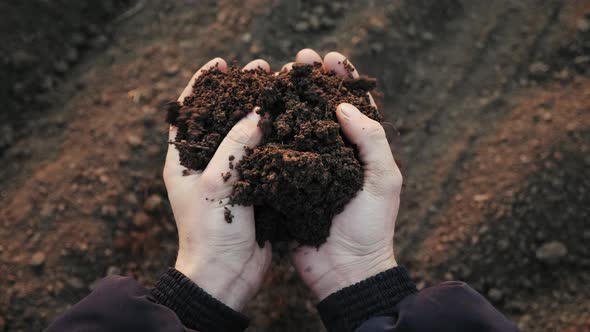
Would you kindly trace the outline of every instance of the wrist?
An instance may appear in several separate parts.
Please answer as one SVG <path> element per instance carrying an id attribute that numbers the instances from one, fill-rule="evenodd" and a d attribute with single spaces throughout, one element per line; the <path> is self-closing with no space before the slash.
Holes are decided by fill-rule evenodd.
<path id="1" fill-rule="evenodd" d="M 318 304 L 318 310 L 324 324 L 329 331 L 352 331 L 371 318 L 381 316 L 395 317 L 398 313 L 397 305 L 407 297 L 417 292 L 416 286 L 412 281 L 404 267 L 400 266 L 385 271 L 334 293 L 329 296 Z"/>
<path id="2" fill-rule="evenodd" d="M 388 270 L 398 266 L 394 256 L 393 252 L 385 254 L 372 256 L 359 257 L 353 260 L 333 265 L 330 270 L 319 279 L 311 288 L 320 301 L 332 294 L 347 287 L 355 284 Z"/>
<path id="3" fill-rule="evenodd" d="M 169 268 L 160 278 L 151 291 L 152 300 L 168 308 L 173 311 L 187 328 L 198 331 L 244 331 L 248 325 L 249 321 L 245 316 L 237 312 L 213 297 L 189 279 L 186 275 L 175 269 Z"/>
<path id="4" fill-rule="evenodd" d="M 176 263 L 175 268 L 186 276 L 212 297 L 238 312 L 242 310 L 251 295 L 250 287 L 244 279 L 243 281 L 238 274 L 232 272 L 225 268 L 216 266 L 211 261 L 204 265 L 187 263 L 179 258 Z M 196 258 L 192 261 L 198 261 Z M 205 268 L 199 267 L 204 266 Z"/>

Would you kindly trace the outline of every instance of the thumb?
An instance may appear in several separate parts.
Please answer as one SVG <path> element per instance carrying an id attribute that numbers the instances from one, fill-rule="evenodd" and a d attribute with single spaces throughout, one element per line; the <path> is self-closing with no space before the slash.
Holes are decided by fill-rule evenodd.
<path id="1" fill-rule="evenodd" d="M 239 121 L 230 131 L 220 144 L 211 160 L 201 175 L 201 179 L 206 182 L 206 187 L 212 191 L 224 196 L 226 191 L 231 191 L 232 185 L 237 180 L 237 172 L 233 166 L 230 170 L 230 163 L 235 165 L 241 160 L 245 153 L 245 147 L 251 148 L 259 144 L 262 139 L 262 130 L 257 126 L 261 116 L 255 110 L 250 112 L 247 116 Z M 229 177 L 226 175 L 229 171 Z"/>
<path id="2" fill-rule="evenodd" d="M 363 168 L 365 172 L 364 188 L 370 192 L 379 196 L 393 191 L 399 192 L 401 188 L 402 178 L 401 174 L 395 162 L 384 130 L 380 123 L 369 118 L 352 105 L 347 103 L 342 103 L 337 108 L 336 115 L 344 134 L 352 144 L 357 147 L 360 160 L 363 164 Z"/>

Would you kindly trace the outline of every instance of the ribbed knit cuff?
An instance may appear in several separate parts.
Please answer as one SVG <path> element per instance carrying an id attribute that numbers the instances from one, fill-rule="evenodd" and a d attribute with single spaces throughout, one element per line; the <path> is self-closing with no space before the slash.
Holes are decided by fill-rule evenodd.
<path id="1" fill-rule="evenodd" d="M 396 312 L 395 306 L 403 299 L 407 296 L 417 292 L 416 286 L 410 278 L 406 269 L 402 266 L 398 266 L 338 291 L 330 295 L 318 304 L 318 310 L 325 326 L 330 331 L 353 331 L 371 317 L 384 316 L 394 316 Z"/>
<path id="2" fill-rule="evenodd" d="M 173 310 L 187 328 L 193 329 L 202 332 L 210 332 L 225 331 L 229 332 L 245 330 L 249 323 L 248 318 L 232 309 L 216 299 L 199 287 L 187 277 L 180 272 L 173 268 L 169 268 L 160 278 L 151 292 L 152 295 L 157 302 Z"/>

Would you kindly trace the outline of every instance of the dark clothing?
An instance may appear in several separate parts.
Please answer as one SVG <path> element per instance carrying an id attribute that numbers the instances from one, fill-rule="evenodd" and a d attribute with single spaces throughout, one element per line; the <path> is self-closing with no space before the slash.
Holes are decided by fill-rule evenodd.
<path id="1" fill-rule="evenodd" d="M 334 293 L 319 303 L 318 308 L 323 321 L 329 331 L 386 332 L 443 331 L 476 331 L 480 332 L 517 331 L 519 330 L 479 294 L 462 282 L 448 282 L 418 292 L 403 267 L 397 267 Z M 48 328 L 47 332 L 62 331 L 141 331 L 146 332 L 157 331 L 170 332 L 175 331 L 225 332 L 242 331 L 248 326 L 248 319 L 212 297 L 175 269 L 169 269 L 150 291 L 130 278 L 112 277 L 104 279 L 93 292 L 60 317 Z"/>

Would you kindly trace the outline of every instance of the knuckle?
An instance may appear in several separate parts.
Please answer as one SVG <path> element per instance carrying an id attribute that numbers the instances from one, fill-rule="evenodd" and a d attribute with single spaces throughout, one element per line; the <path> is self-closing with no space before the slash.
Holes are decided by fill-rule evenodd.
<path id="1" fill-rule="evenodd" d="M 366 134 L 369 138 L 378 139 L 385 139 L 386 137 L 385 131 L 382 125 L 378 122 L 374 120 L 370 120 L 365 128 L 366 128 Z"/>
<path id="2" fill-rule="evenodd" d="M 205 192 L 210 193 L 215 193 L 219 190 L 222 183 L 221 179 L 222 179 L 220 175 L 215 176 L 208 172 L 205 172 L 201 175 L 200 180 L 200 184 Z"/>
<path id="3" fill-rule="evenodd" d="M 232 128 L 228 134 L 226 138 L 233 143 L 239 145 L 250 146 L 254 144 L 256 139 L 255 134 L 256 124 L 253 125 L 250 121 L 242 121 Z"/>
<path id="4" fill-rule="evenodd" d="M 403 182 L 403 178 L 400 171 L 397 167 L 388 167 L 386 168 L 368 168 L 364 171 L 368 174 L 366 174 L 367 184 L 373 193 L 378 196 L 399 193 L 401 189 Z"/>
<path id="5" fill-rule="evenodd" d="M 383 183 L 386 188 L 394 192 L 399 192 L 401 188 L 403 182 L 403 178 L 397 167 L 396 168 L 389 170 L 383 175 L 382 180 Z"/>

